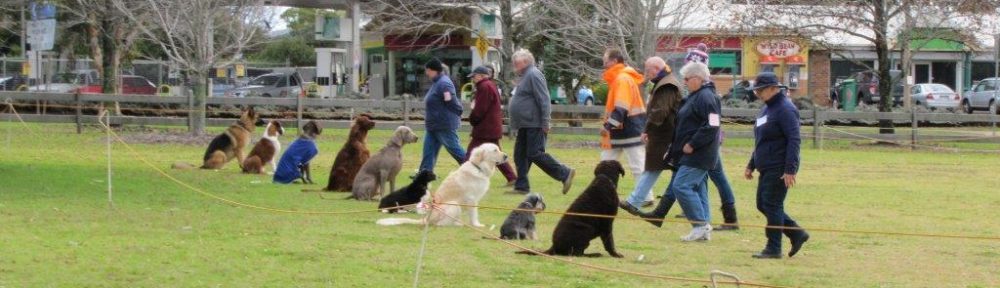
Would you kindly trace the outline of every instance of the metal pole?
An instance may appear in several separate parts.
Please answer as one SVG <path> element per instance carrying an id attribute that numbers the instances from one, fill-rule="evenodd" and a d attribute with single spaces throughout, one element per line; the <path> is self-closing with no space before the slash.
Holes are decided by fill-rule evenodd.
<path id="1" fill-rule="evenodd" d="M 995 36 L 995 40 L 994 49 L 995 47 L 994 61 L 995 67 L 994 72 L 994 78 L 996 79 L 1000 78 L 1000 33 Z M 992 127 L 992 137 L 996 137 L 997 123 L 997 114 L 1000 113 L 1000 107 L 993 109 L 991 117 Z M 997 94 L 999 89 L 994 89 L 994 99 L 997 99 Z M 996 103 L 994 107 L 997 107 L 1000 103 Z"/>

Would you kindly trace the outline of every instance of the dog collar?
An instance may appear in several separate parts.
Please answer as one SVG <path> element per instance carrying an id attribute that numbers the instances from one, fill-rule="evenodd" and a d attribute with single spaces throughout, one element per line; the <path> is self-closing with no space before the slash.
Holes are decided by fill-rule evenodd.
<path id="1" fill-rule="evenodd" d="M 471 163 L 476 169 L 484 175 L 489 176 L 486 171 L 481 168 L 480 166 L 475 163 Z"/>

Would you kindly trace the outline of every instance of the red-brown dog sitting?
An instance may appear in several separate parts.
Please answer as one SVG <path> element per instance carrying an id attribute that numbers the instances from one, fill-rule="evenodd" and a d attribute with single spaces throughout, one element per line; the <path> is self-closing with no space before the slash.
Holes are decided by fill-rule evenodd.
<path id="1" fill-rule="evenodd" d="M 370 152 L 366 145 L 367 136 L 369 131 L 375 126 L 375 122 L 371 120 L 370 115 L 362 114 L 356 118 L 351 128 L 349 136 L 346 142 L 337 155 L 330 173 L 328 184 L 325 190 L 327 191 L 348 192 L 352 191 L 354 179 L 362 165 L 370 159 Z"/>

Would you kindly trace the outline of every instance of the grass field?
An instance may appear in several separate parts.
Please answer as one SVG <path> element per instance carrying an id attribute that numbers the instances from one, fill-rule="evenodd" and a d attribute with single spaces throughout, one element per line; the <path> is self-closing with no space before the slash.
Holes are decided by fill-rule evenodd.
<path id="1" fill-rule="evenodd" d="M 103 132 L 92 127 L 79 136 L 72 126 L 31 124 L 30 129 L 2 122 L 0 132 L 0 287 L 406 287 L 412 284 L 422 229 L 416 226 L 378 227 L 373 222 L 385 215 L 374 213 L 327 216 L 282 214 L 230 206 L 195 193 L 157 174 L 119 144 L 113 147 L 114 208 L 109 207 L 106 191 L 106 162 Z M 709 271 L 716 269 L 737 274 L 747 281 L 793 287 L 1000 287 L 1000 241 L 908 237 L 812 231 L 812 239 L 798 257 L 774 261 L 753 260 L 750 255 L 763 247 L 765 239 L 761 228 L 745 228 L 737 232 L 715 232 L 711 242 L 687 244 L 677 239 L 690 229 L 686 224 L 672 223 L 658 229 L 644 222 L 621 219 L 615 225 L 616 243 L 624 258 L 572 259 L 576 262 L 658 275 L 708 279 Z M 798 186 L 790 192 L 786 210 L 805 227 L 1000 237 L 999 155 L 931 152 L 831 142 L 826 150 L 811 150 L 806 142 Z M 430 229 L 420 287 L 701 287 L 705 284 L 652 279 L 595 271 L 548 259 L 513 254 L 516 249 L 460 226 Z M 222 197 L 262 206 L 301 210 L 347 211 L 374 209 L 376 203 L 321 199 L 314 193 L 300 193 L 302 188 L 319 188 L 325 184 L 329 167 L 347 131 L 326 129 L 319 142 L 321 153 L 314 163 L 316 185 L 273 185 L 269 177 L 240 174 L 234 162 L 221 171 L 165 170 L 182 181 Z M 563 211 L 588 183 L 599 152 L 594 148 L 561 148 L 597 138 L 555 135 L 550 141 L 552 155 L 580 171 L 570 195 L 559 194 L 560 185 L 535 168 L 531 173 L 533 188 L 544 195 L 550 211 Z M 742 223 L 762 225 L 765 221 L 755 208 L 755 183 L 738 179 L 750 150 L 750 140 L 732 139 L 724 147 L 725 167 L 733 184 Z M 177 161 L 196 163 L 204 151 L 202 145 L 166 144 L 133 144 L 145 157 L 164 170 Z M 503 178 L 497 174 L 483 205 L 515 207 L 523 197 L 503 193 Z M 540 240 L 523 242 L 529 247 L 547 249 L 558 215 L 539 215 Z M 405 164 L 399 182 L 405 184 L 419 161 L 420 143 L 405 147 Z M 500 226 L 508 211 L 480 210 L 484 224 Z M 368 146 L 375 151 L 387 141 L 388 131 L 373 131 Z M 443 152 L 437 170 L 442 176 L 457 166 Z M 623 179 L 619 194 L 626 195 L 635 184 L 631 174 Z M 606 253 L 596 241 L 589 252 Z M 660 194 L 667 182 L 662 178 L 654 190 Z M 713 208 L 719 205 L 713 187 L 710 193 Z M 287 148 L 293 136 L 282 138 Z M 722 220 L 717 209 L 712 220 Z"/>

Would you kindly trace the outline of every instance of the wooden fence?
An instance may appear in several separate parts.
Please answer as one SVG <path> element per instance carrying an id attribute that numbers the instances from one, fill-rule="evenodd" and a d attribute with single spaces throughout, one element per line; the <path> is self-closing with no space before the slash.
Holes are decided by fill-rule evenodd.
<path id="1" fill-rule="evenodd" d="M 96 104 L 116 102 L 126 107 L 122 111 L 153 111 L 165 116 L 130 116 L 138 113 L 125 113 L 111 118 L 112 124 L 186 126 L 190 123 L 186 115 L 191 108 L 190 98 L 138 95 L 73 94 L 18 92 L 0 92 L 0 101 L 15 103 L 23 119 L 30 122 L 61 123 L 76 123 L 79 131 L 83 124 L 96 123 Z M 331 99 L 299 98 L 232 98 L 210 97 L 207 101 L 209 114 L 234 114 L 236 107 L 251 105 L 263 108 L 287 125 L 301 126 L 304 120 L 315 120 L 325 127 L 334 128 L 350 128 L 350 118 L 359 113 L 378 113 L 384 119 L 377 122 L 376 129 L 392 129 L 400 125 L 408 125 L 418 130 L 423 129 L 422 117 L 425 106 L 421 99 L 397 100 Z M 992 132 L 988 129 L 976 130 L 983 133 L 982 137 L 938 135 L 921 135 L 919 141 L 943 141 L 956 140 L 986 142 L 999 142 L 995 134 L 998 115 L 978 114 L 898 112 L 850 112 L 812 109 L 800 111 L 803 138 L 812 139 L 815 146 L 821 147 L 825 133 L 833 133 L 828 125 L 874 126 L 879 120 L 891 120 L 896 126 L 897 134 L 885 135 L 868 131 L 856 133 L 839 133 L 837 139 L 876 139 L 888 141 L 909 140 L 913 143 L 917 143 L 920 125 L 938 125 L 992 127 Z M 552 105 L 554 134 L 598 135 L 597 124 L 603 112 L 603 106 L 592 106 Z M 752 137 L 750 126 L 758 113 L 759 109 L 734 109 L 725 108 L 722 113 L 727 123 L 744 126 L 740 129 L 727 128 L 726 137 L 741 138 Z M 205 121 L 207 126 L 229 126 L 233 120 L 225 117 L 211 117 Z M 39 112 L 41 107 L 49 107 L 58 113 Z M 10 113 L 0 114 L 5 121 L 11 117 Z M 466 131 L 470 128 L 467 123 L 463 123 L 461 130 Z M 470 108 L 465 102 L 466 117 Z M 899 132 L 908 130 L 904 135 Z M 590 125 L 578 125 L 582 122 Z M 907 124 L 911 127 L 900 126 Z"/>

